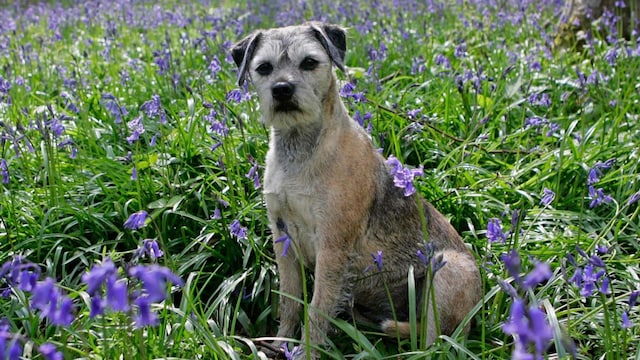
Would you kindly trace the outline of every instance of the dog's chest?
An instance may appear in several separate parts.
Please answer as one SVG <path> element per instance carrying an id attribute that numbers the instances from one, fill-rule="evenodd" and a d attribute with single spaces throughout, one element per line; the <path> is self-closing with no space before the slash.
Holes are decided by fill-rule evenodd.
<path id="1" fill-rule="evenodd" d="M 279 219 L 283 221 L 292 240 L 300 250 L 306 266 L 310 267 L 315 264 L 316 249 L 318 240 L 315 235 L 318 214 L 316 210 L 321 200 L 314 179 L 303 171 L 296 173 L 291 173 L 268 161 L 265 176 L 264 194 L 268 212 L 272 221 Z"/>

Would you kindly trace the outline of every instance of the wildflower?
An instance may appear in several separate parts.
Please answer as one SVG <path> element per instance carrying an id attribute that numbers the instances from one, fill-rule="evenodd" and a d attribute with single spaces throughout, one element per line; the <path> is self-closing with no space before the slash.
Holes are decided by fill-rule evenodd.
<path id="1" fill-rule="evenodd" d="M 214 55 L 208 67 L 209 70 L 213 76 L 216 76 L 222 69 L 222 67 L 220 61 L 218 57 Z"/>
<path id="2" fill-rule="evenodd" d="M 220 219 L 222 218 L 220 209 L 217 207 L 216 207 L 212 216 L 210 217 L 213 219 Z"/>
<path id="3" fill-rule="evenodd" d="M 132 131 L 131 135 L 126 138 L 126 139 L 130 145 L 131 144 L 135 141 L 139 140 L 139 136 L 146 131 L 142 122 L 142 116 L 138 116 L 138 117 L 128 122 L 127 125 L 128 129 Z"/>
<path id="4" fill-rule="evenodd" d="M 543 353 L 549 345 L 553 335 L 552 329 L 545 317 L 545 313 L 536 306 L 531 306 L 527 307 L 523 299 L 516 298 L 511 305 L 509 319 L 502 327 L 504 333 L 515 337 L 514 351 L 511 358 L 520 358 L 525 359 L 532 358 L 527 351 L 532 345 L 535 350 L 534 358 L 541 359 Z"/>
<path id="5" fill-rule="evenodd" d="M 65 295 L 56 287 L 52 278 L 46 278 L 45 280 L 37 283 L 32 292 L 31 305 L 32 308 L 40 310 L 42 318 L 47 318 L 55 325 L 67 326 L 71 324 L 73 317 L 72 313 L 73 307 L 71 299 Z"/>
<path id="6" fill-rule="evenodd" d="M 413 195 L 416 191 L 413 185 L 413 181 L 414 177 L 419 176 L 423 176 L 423 168 L 413 169 L 404 168 L 398 159 L 391 155 L 386 161 L 387 166 L 391 167 L 390 173 L 393 177 L 394 185 L 397 187 L 404 189 L 404 196 L 409 196 Z"/>
<path id="7" fill-rule="evenodd" d="M 101 96 L 101 103 L 107 110 L 111 115 L 115 117 L 115 124 L 121 123 L 122 117 L 127 115 L 129 113 L 124 106 L 120 106 L 115 98 L 112 94 L 106 93 Z"/>
<path id="8" fill-rule="evenodd" d="M 132 167 L 131 174 L 131 180 L 135 181 L 136 179 L 137 181 L 137 169 L 135 165 Z"/>
<path id="9" fill-rule="evenodd" d="M 152 311 L 151 307 L 151 303 L 148 298 L 148 297 L 143 295 L 135 299 L 134 302 L 138 309 L 137 313 L 134 317 L 134 323 L 137 328 L 141 328 L 147 326 L 156 326 L 159 321 L 158 317 L 156 313 Z"/>
<path id="10" fill-rule="evenodd" d="M 486 235 L 490 243 L 496 242 L 505 243 L 507 236 L 503 232 L 501 225 L 501 221 L 496 218 L 491 218 L 488 223 Z"/>
<path id="11" fill-rule="evenodd" d="M 638 202 L 639 199 L 640 201 L 640 191 L 639 191 L 635 193 L 628 199 L 627 206 L 629 206 L 633 204 L 634 203 Z"/>
<path id="12" fill-rule="evenodd" d="M 50 343 L 44 343 L 38 347 L 39 352 L 43 356 L 45 360 L 63 360 L 63 356 L 61 352 L 57 351 L 56 346 Z"/>
<path id="13" fill-rule="evenodd" d="M 258 168 L 258 164 L 254 159 L 253 164 L 253 165 L 245 176 L 246 178 L 254 180 L 253 181 L 254 189 L 258 189 L 261 187 L 259 175 L 257 170 Z"/>
<path id="14" fill-rule="evenodd" d="M 547 188 L 544 188 L 543 191 L 543 195 L 540 203 L 541 205 L 546 207 L 547 206 L 553 201 L 555 197 L 555 193 L 551 190 Z"/>
<path id="15" fill-rule="evenodd" d="M 15 339 L 12 343 L 12 344 L 9 350 L 9 354 L 8 359 L 11 360 L 18 360 L 20 359 L 23 352 L 22 350 L 22 346 L 21 345 L 17 339 Z"/>
<path id="16" fill-rule="evenodd" d="M 128 311 L 128 291 L 125 282 L 119 278 L 117 268 L 110 258 L 106 258 L 101 265 L 94 265 L 90 271 L 82 275 L 82 280 L 87 286 L 87 293 L 91 296 L 90 317 L 94 317 L 104 313 L 105 305 L 115 311 Z M 102 298 L 99 291 L 104 283 L 105 285 L 105 298 Z"/>
<path id="17" fill-rule="evenodd" d="M 232 236 L 234 236 L 239 239 L 246 239 L 247 237 L 247 228 L 242 226 L 241 226 L 240 222 L 237 219 L 233 221 L 229 227 Z"/>
<path id="18" fill-rule="evenodd" d="M 148 213 L 143 210 L 130 214 L 129 218 L 125 221 L 124 226 L 125 228 L 133 230 L 138 229 L 144 226 L 147 218 Z"/>
<path id="19" fill-rule="evenodd" d="M 621 319 L 622 323 L 621 322 L 621 327 L 625 329 L 631 328 L 633 326 L 631 322 L 629 321 L 628 314 L 625 310 L 621 315 Z"/>
<path id="20" fill-rule="evenodd" d="M 289 344 L 285 343 L 282 346 L 283 352 L 284 350 L 284 355 L 286 360 L 293 360 L 297 358 L 298 356 L 302 354 L 303 350 L 298 344 L 298 346 L 294 346 L 291 350 L 288 349 L 288 345 Z"/>
<path id="21" fill-rule="evenodd" d="M 286 256 L 288 252 L 291 243 L 291 239 L 287 229 L 287 227 L 283 220 L 279 217 L 276 222 L 276 225 L 279 231 L 280 231 L 284 234 L 274 241 L 277 243 L 283 242 L 283 249 L 282 256 Z"/>
<path id="22" fill-rule="evenodd" d="M 37 265 L 32 263 L 20 256 L 16 256 L 11 260 L 4 263 L 0 269 L 0 280 L 5 280 L 9 287 L 5 289 L 0 288 L 0 294 L 3 296 L 7 296 L 12 287 L 16 287 L 21 290 L 26 291 L 32 291 L 36 284 L 40 273 L 40 269 Z"/>
<path id="23" fill-rule="evenodd" d="M 382 250 L 377 250 L 377 253 L 375 254 L 371 254 L 373 260 L 379 271 L 381 271 L 383 267 L 383 261 L 382 257 L 383 253 Z"/>
<path id="24" fill-rule="evenodd" d="M 153 94 L 151 100 L 149 100 L 145 102 L 141 105 L 140 110 L 144 112 L 146 116 L 150 118 L 154 118 L 159 115 L 162 110 L 162 107 L 160 101 L 160 96 L 156 94 Z"/>
<path id="25" fill-rule="evenodd" d="M 604 190 L 601 188 L 595 189 L 593 185 L 589 185 L 589 196 L 591 199 L 591 201 L 589 205 L 589 208 L 593 208 L 604 203 L 608 203 L 612 201 L 612 199 L 610 195 L 608 195 L 604 194 Z"/>
<path id="26" fill-rule="evenodd" d="M 250 93 L 246 91 L 243 91 L 239 89 L 235 89 L 226 94 L 226 101 L 227 103 L 232 101 L 236 103 L 240 103 L 246 101 L 250 99 Z"/>
<path id="27" fill-rule="evenodd" d="M 451 68 L 450 62 L 448 58 L 445 56 L 441 54 L 437 54 L 435 57 L 434 62 L 436 65 L 441 66 L 442 66 L 447 69 Z"/>
<path id="28" fill-rule="evenodd" d="M 523 280 L 523 285 L 524 289 L 532 289 L 539 284 L 549 279 L 552 275 L 551 269 L 548 263 L 544 262 L 537 262 L 533 270 L 526 275 Z"/>
<path id="29" fill-rule="evenodd" d="M 593 167 L 589 169 L 588 174 L 587 181 L 587 185 L 592 185 L 598 182 L 603 174 L 603 170 L 607 170 L 611 168 L 614 164 L 616 158 L 612 158 L 603 163 L 603 162 L 599 161 L 595 163 Z"/>
<path id="30" fill-rule="evenodd" d="M 135 251 L 133 255 L 134 260 L 148 256 L 151 260 L 155 260 L 163 256 L 164 253 L 159 248 L 157 241 L 154 239 L 144 239 L 141 245 Z"/>
<path id="31" fill-rule="evenodd" d="M 630 308 L 634 307 L 636 305 L 638 297 L 640 294 L 640 290 L 636 290 L 631 292 L 628 300 L 628 304 Z"/>
<path id="32" fill-rule="evenodd" d="M 146 266 L 138 265 L 129 269 L 129 274 L 141 281 L 146 297 L 149 302 L 159 302 L 165 300 L 167 291 L 166 287 L 168 282 L 178 285 L 182 285 L 183 281 L 169 270 L 168 268 L 154 264 Z"/>
<path id="33" fill-rule="evenodd" d="M 370 133 L 371 129 L 371 121 L 372 115 L 370 112 L 366 112 L 363 116 L 359 111 L 356 111 L 353 117 L 360 126 L 367 129 Z M 364 125 L 368 123 L 368 127 Z"/>
<path id="34" fill-rule="evenodd" d="M 432 274 L 434 274 L 439 270 L 447 263 L 444 259 L 443 253 L 435 254 L 435 245 L 430 242 L 425 244 L 425 252 L 423 253 L 421 249 L 417 250 L 417 255 L 420 260 L 423 264 L 431 267 Z"/>
<path id="35" fill-rule="evenodd" d="M 512 249 L 509 253 L 505 253 L 500 256 L 500 258 L 504 263 L 508 273 L 518 282 L 520 282 L 520 275 L 521 261 L 519 255 L 515 249 Z"/>
<path id="36" fill-rule="evenodd" d="M 0 171 L 2 175 L 2 183 L 4 184 L 8 184 L 10 180 L 9 172 L 8 169 L 8 165 L 5 159 L 3 157 L 0 161 Z"/>
<path id="37" fill-rule="evenodd" d="M 342 97 L 347 98 L 351 98 L 357 102 L 364 102 L 366 99 L 364 93 L 360 92 L 355 92 L 355 86 L 352 82 L 347 82 L 339 91 L 339 95 Z"/>

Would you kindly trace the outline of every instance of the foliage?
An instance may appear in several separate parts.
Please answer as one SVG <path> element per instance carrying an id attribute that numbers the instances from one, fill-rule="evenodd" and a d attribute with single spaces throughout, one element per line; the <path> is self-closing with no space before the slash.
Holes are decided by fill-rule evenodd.
<path id="1" fill-rule="evenodd" d="M 553 51 L 553 28 L 561 4 L 557 0 L 529 1 L 356 1 L 346 5 L 329 1 L 285 2 L 249 0 L 243 4 L 177 1 L 92 1 L 9 4 L 0 9 L 0 193 L 0 291 L 0 358 L 17 356 L 52 359 L 57 357 L 97 359 L 196 358 L 257 359 L 259 338 L 275 334 L 278 283 L 260 185 L 269 132 L 257 121 L 259 109 L 250 88 L 237 88 L 235 66 L 228 53 L 232 43 L 256 28 L 295 24 L 311 18 L 349 26 L 346 64 L 350 74 L 337 74 L 343 82 L 342 95 L 356 121 L 369 129 L 376 146 L 413 168 L 422 168 L 425 176 L 414 179 L 414 187 L 447 215 L 473 249 L 482 268 L 484 298 L 476 308 L 470 335 L 443 336 L 428 350 L 409 340 L 399 342 L 342 320 L 332 320 L 339 333 L 331 337 L 326 358 L 479 358 L 502 359 L 529 351 L 550 357 L 606 358 L 638 358 L 640 337 L 637 297 L 638 277 L 640 176 L 638 172 L 640 43 L 592 34 L 583 48 Z M 85 280 L 93 267 L 112 263 L 105 287 L 104 314 L 91 313 L 94 291 Z M 153 304 L 144 303 L 144 269 L 161 270 L 174 286 Z M 43 304 L 64 304 L 68 297 L 73 304 L 73 313 L 50 319 Z M 32 287 L 55 279 L 55 298 L 42 302 Z M 106 294 L 126 282 L 132 302 L 110 302 Z M 541 274 L 539 263 L 547 264 L 551 272 L 535 285 L 523 286 L 529 274 Z M 159 318 L 136 319 L 132 309 L 140 310 L 149 305 Z M 551 329 L 552 338 L 532 338 L 527 327 Z M 518 267 L 513 267 L 513 249 L 519 254 Z M 24 274 L 27 283 L 11 277 Z"/>

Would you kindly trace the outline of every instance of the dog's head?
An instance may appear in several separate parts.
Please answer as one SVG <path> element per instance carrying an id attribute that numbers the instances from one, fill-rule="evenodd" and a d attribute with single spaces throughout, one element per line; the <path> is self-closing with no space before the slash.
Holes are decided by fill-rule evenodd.
<path id="1" fill-rule="evenodd" d="M 312 22 L 302 25 L 256 31 L 237 43 L 231 50 L 232 56 L 239 69 L 238 74 L 238 81 L 240 85 L 249 80 L 255 87 L 260 100 L 263 121 L 277 128 L 286 128 L 315 121 L 322 111 L 323 103 L 329 90 L 335 81 L 332 64 L 344 71 L 343 61 L 346 48 L 346 35 L 344 29 L 338 26 Z"/>

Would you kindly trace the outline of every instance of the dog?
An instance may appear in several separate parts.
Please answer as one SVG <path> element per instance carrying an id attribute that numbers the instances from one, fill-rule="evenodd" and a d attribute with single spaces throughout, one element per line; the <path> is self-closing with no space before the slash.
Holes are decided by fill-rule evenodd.
<path id="1" fill-rule="evenodd" d="M 308 314 L 309 322 L 308 339 L 312 344 L 323 345 L 330 327 L 329 319 L 345 313 L 358 322 L 373 325 L 393 337 L 410 337 L 408 278 L 409 267 L 414 267 L 418 318 L 430 286 L 435 294 L 435 306 L 428 305 L 426 342 L 431 343 L 441 334 L 451 334 L 481 298 L 481 279 L 475 259 L 447 219 L 419 195 L 405 196 L 403 189 L 396 186 L 385 159 L 376 151 L 368 134 L 349 114 L 339 95 L 339 86 L 334 67 L 345 73 L 346 31 L 340 26 L 309 21 L 302 25 L 255 31 L 233 46 L 230 53 L 238 67 L 238 84 L 250 81 L 258 95 L 262 121 L 269 129 L 269 142 L 264 177 L 264 197 L 273 236 L 279 279 L 279 338 L 298 337 L 301 319 L 303 284 L 300 262 L 314 273 L 313 292 Z M 416 253 L 423 248 L 426 237 L 435 248 L 435 258 L 445 262 L 432 279 L 427 276 L 430 263 L 420 260 Z M 318 352 L 310 349 L 311 358 L 318 358 Z M 437 312 L 439 330 L 434 319 L 434 307 Z"/>

